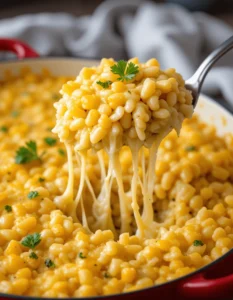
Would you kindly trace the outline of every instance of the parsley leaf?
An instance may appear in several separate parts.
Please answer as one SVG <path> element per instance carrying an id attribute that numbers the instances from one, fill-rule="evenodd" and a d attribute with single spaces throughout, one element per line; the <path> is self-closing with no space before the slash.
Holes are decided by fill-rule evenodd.
<path id="1" fill-rule="evenodd" d="M 126 80 L 127 81 L 133 79 L 139 71 L 139 67 L 133 63 L 131 62 L 128 63 L 127 61 L 121 60 L 110 68 L 113 74 L 116 74 L 120 76 L 117 80 L 122 81 Z"/>
<path id="2" fill-rule="evenodd" d="M 45 143 L 46 143 L 50 146 L 54 146 L 56 144 L 57 140 L 57 139 L 51 137 L 48 137 L 44 138 Z"/>
<path id="3" fill-rule="evenodd" d="M 58 152 L 61 156 L 65 156 L 65 154 L 66 154 L 64 150 L 59 148 L 58 151 Z"/>
<path id="4" fill-rule="evenodd" d="M 46 267 L 51 268 L 51 267 L 55 267 L 55 265 L 53 261 L 51 259 L 47 258 L 45 261 L 45 263 Z"/>
<path id="5" fill-rule="evenodd" d="M 112 83 L 112 81 L 108 81 L 104 82 L 100 81 L 97 81 L 96 83 L 101 86 L 105 89 L 109 87 Z"/>
<path id="6" fill-rule="evenodd" d="M 189 152 L 192 151 L 196 151 L 197 150 L 195 146 L 192 145 L 188 146 L 184 149 Z"/>
<path id="7" fill-rule="evenodd" d="M 111 277 L 106 271 L 104 274 L 105 279 L 106 278 L 111 278 Z"/>
<path id="8" fill-rule="evenodd" d="M 44 182 L 45 180 L 45 179 L 41 177 L 37 180 L 40 182 Z"/>
<path id="9" fill-rule="evenodd" d="M 11 212 L 12 210 L 12 206 L 8 205 L 5 205 L 4 208 L 7 212 Z"/>
<path id="10" fill-rule="evenodd" d="M 30 191 L 27 196 L 30 200 L 31 199 L 38 197 L 36 196 L 39 196 L 39 193 L 36 191 Z"/>
<path id="11" fill-rule="evenodd" d="M 85 259 L 86 257 L 86 255 L 85 257 L 81 251 L 78 255 L 80 257 L 78 258 Z"/>
<path id="12" fill-rule="evenodd" d="M 6 126 L 1 126 L 0 128 L 0 132 L 1 131 L 5 133 L 9 130 L 8 129 Z"/>
<path id="13" fill-rule="evenodd" d="M 196 246 L 202 246 L 205 244 L 200 240 L 194 240 L 193 245 Z"/>
<path id="14" fill-rule="evenodd" d="M 31 252 L 29 256 L 30 258 L 34 259 L 38 259 L 38 257 L 36 253 L 35 252 Z"/>
<path id="15" fill-rule="evenodd" d="M 16 164 L 25 164 L 35 160 L 39 160 L 40 159 L 37 152 L 37 146 L 35 141 L 30 141 L 26 143 L 26 147 L 20 147 L 16 152 L 15 160 Z"/>
<path id="16" fill-rule="evenodd" d="M 34 249 L 41 241 L 41 235 L 38 233 L 33 233 L 35 234 L 30 234 L 23 238 L 23 240 L 21 242 L 22 245 L 31 249 Z"/>

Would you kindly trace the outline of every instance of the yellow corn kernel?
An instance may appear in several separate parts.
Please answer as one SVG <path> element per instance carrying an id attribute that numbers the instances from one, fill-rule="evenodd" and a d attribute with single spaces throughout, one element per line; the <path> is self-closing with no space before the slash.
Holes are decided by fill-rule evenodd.
<path id="1" fill-rule="evenodd" d="M 26 292 L 29 287 L 29 280 L 25 278 L 22 278 L 14 280 L 12 284 L 13 290 L 14 293 L 17 294 L 21 295 L 22 294 Z"/>
<path id="2" fill-rule="evenodd" d="M 160 71 L 158 66 L 150 66 L 143 69 L 143 76 L 146 78 L 150 77 L 154 77 L 158 76 Z"/>
<path id="3" fill-rule="evenodd" d="M 159 62 L 158 63 L 157 59 L 153 58 L 151 59 L 150 59 L 146 62 L 146 66 L 155 66 L 160 67 Z"/>
<path id="4" fill-rule="evenodd" d="M 12 240 L 11 240 L 8 245 L 5 251 L 4 252 L 5 255 L 16 254 L 16 255 L 20 255 L 22 252 L 21 246 L 18 241 Z"/>
<path id="5" fill-rule="evenodd" d="M 170 113 L 167 109 L 161 108 L 158 110 L 153 112 L 153 117 L 156 118 L 161 119 L 165 119 L 169 117 L 170 115 Z"/>
<path id="6" fill-rule="evenodd" d="M 95 126 L 91 132 L 90 137 L 90 139 L 91 143 L 95 144 L 102 140 L 105 136 L 106 136 L 107 132 L 105 129 L 100 127 L 101 126 L 96 126 L 96 128 Z"/>
<path id="7" fill-rule="evenodd" d="M 230 195 L 226 196 L 224 200 L 229 207 L 233 208 L 233 195 Z"/>
<path id="8" fill-rule="evenodd" d="M 112 114 L 112 110 L 110 106 L 107 104 L 105 103 L 101 103 L 98 109 L 98 110 L 101 115 L 106 114 L 104 115 L 110 116 Z"/>
<path id="9" fill-rule="evenodd" d="M 93 95 L 86 95 L 81 98 L 82 104 L 83 109 L 87 110 L 96 109 L 98 108 L 100 104 L 100 100 L 97 96 Z M 83 116 L 78 116 L 81 117 Z"/>
<path id="10" fill-rule="evenodd" d="M 156 83 L 151 79 L 148 78 L 144 81 L 143 86 L 141 92 L 141 98 L 144 100 L 146 100 L 150 98 L 155 92 L 156 87 Z"/>
<path id="11" fill-rule="evenodd" d="M 22 278 L 31 279 L 32 273 L 30 269 L 28 268 L 24 268 L 22 269 L 21 269 L 17 271 L 15 276 L 17 277 L 15 278 Z"/>
<path id="12" fill-rule="evenodd" d="M 126 89 L 126 87 L 124 83 L 119 81 L 115 82 L 113 82 L 111 86 L 112 91 L 115 93 L 121 93 L 125 91 Z"/>
<path id="13" fill-rule="evenodd" d="M 8 273 L 13 274 L 17 272 L 20 269 L 25 267 L 25 263 L 23 259 L 19 256 L 15 254 L 11 254 L 7 256 L 6 269 Z"/>
<path id="14" fill-rule="evenodd" d="M 112 109 L 116 109 L 119 106 L 124 106 L 126 102 L 127 99 L 126 98 L 124 94 L 122 93 L 117 93 L 113 94 L 108 97 L 107 101 L 109 105 Z"/>
<path id="15" fill-rule="evenodd" d="M 86 116 L 86 112 L 81 108 L 79 106 L 76 102 L 72 102 L 70 109 L 70 114 L 72 117 L 79 118 L 85 118 Z M 87 108 L 82 107 L 85 109 Z M 87 97 L 86 95 L 85 97 Z"/>
<path id="16" fill-rule="evenodd" d="M 85 79 L 90 79 L 90 78 L 95 72 L 95 70 L 91 68 L 87 68 L 85 67 L 80 71 L 80 75 Z"/>
<path id="17" fill-rule="evenodd" d="M 85 285 L 83 284 L 87 284 L 92 285 L 93 283 L 93 276 L 91 271 L 87 269 L 82 269 L 78 271 L 79 276 L 80 284 Z"/>
<path id="18" fill-rule="evenodd" d="M 80 129 L 84 128 L 85 124 L 85 119 L 83 118 L 76 118 L 78 119 L 74 119 L 71 123 L 69 127 L 71 131 L 76 131 Z"/>
<path id="19" fill-rule="evenodd" d="M 229 176 L 230 175 L 229 171 L 221 167 L 214 166 L 213 168 L 212 175 L 216 178 L 220 180 L 221 180 L 225 181 Z"/>
<path id="20" fill-rule="evenodd" d="M 98 123 L 98 120 L 100 116 L 99 112 L 95 109 L 91 109 L 88 113 L 87 118 L 86 116 L 85 122 L 87 126 L 92 127 Z"/>
<path id="21" fill-rule="evenodd" d="M 92 285 L 84 284 L 86 285 L 82 285 L 79 289 L 74 292 L 74 296 L 79 297 L 89 297 L 96 296 L 97 294 L 96 290 L 95 289 Z"/>
<path id="22" fill-rule="evenodd" d="M 124 268 L 123 270 L 122 268 L 121 275 L 121 280 L 126 283 L 130 283 L 134 281 L 136 277 L 136 270 L 133 268 Z"/>

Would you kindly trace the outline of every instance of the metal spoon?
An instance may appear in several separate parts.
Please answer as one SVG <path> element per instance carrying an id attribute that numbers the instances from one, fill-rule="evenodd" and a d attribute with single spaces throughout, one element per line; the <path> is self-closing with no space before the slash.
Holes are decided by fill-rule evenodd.
<path id="1" fill-rule="evenodd" d="M 192 92 L 193 100 L 193 106 L 195 107 L 197 103 L 200 92 L 205 78 L 209 71 L 216 62 L 225 54 L 230 50 L 233 48 L 233 36 L 232 36 L 224 42 L 208 56 L 207 57 L 198 68 L 192 77 L 185 81 L 185 87 Z"/>

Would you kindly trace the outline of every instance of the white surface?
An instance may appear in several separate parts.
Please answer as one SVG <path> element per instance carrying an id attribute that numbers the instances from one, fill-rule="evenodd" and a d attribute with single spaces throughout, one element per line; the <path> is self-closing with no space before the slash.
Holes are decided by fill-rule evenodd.
<path id="1" fill-rule="evenodd" d="M 76 76 L 83 66 L 90 66 L 97 65 L 98 61 L 85 60 L 73 59 L 41 59 L 32 59 L 23 61 L 0 63 L 0 80 L 4 78 L 4 71 L 10 70 L 17 75 L 21 68 L 25 66 L 29 66 L 35 72 L 40 72 L 42 68 L 46 68 L 50 70 L 52 74 L 57 75 Z M 233 132 L 233 116 L 225 109 L 210 98 L 202 94 L 195 109 L 195 113 L 197 113 L 201 119 L 205 122 L 216 126 L 218 134 L 222 135 L 223 133 Z"/>
<path id="2" fill-rule="evenodd" d="M 138 56 L 142 62 L 152 57 L 156 57 L 160 62 L 163 69 L 173 67 L 187 79 L 191 76 L 206 56 L 222 42 L 233 34 L 233 29 L 216 18 L 207 15 L 203 13 L 191 13 L 180 6 L 160 4 L 138 0 L 110 0 L 102 2 L 91 16 L 84 16 L 77 18 L 65 13 L 50 14 L 46 13 L 34 15 L 19 16 L 14 18 L 0 21 L 0 36 L 19 38 L 28 43 L 42 55 L 71 55 L 85 57 L 113 57 L 117 59 L 124 58 L 126 53 L 129 57 Z M 203 92 L 214 95 L 220 91 L 228 102 L 233 105 L 233 50 L 219 62 L 217 67 L 212 70 L 206 79 L 203 88 Z"/>

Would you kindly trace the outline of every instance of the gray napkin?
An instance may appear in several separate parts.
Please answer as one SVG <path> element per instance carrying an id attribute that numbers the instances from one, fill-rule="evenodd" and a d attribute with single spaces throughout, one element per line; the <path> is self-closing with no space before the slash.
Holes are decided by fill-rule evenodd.
<path id="1" fill-rule="evenodd" d="M 0 36 L 18 38 L 28 43 L 42 55 L 69 55 L 94 58 L 107 57 L 121 58 L 138 56 L 141 62 L 155 56 L 160 62 L 162 68 L 175 67 L 186 79 L 192 75 L 205 56 L 218 46 L 222 42 L 233 34 L 233 28 L 215 18 L 203 13 L 191 13 L 179 6 L 171 4 L 156 4 L 149 2 L 142 2 L 138 0 L 110 0 L 102 3 L 91 16 L 84 16 L 77 18 L 64 13 L 48 14 L 26 15 L 0 21 Z M 221 93 L 233 108 L 233 51 L 219 61 L 215 68 L 208 74 L 202 91 L 213 96 Z"/>

